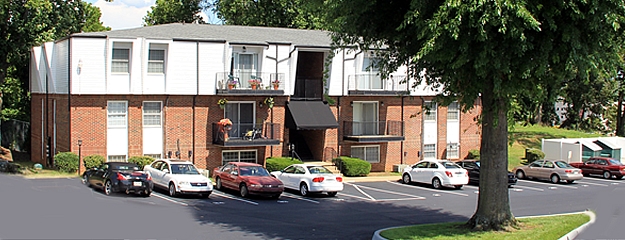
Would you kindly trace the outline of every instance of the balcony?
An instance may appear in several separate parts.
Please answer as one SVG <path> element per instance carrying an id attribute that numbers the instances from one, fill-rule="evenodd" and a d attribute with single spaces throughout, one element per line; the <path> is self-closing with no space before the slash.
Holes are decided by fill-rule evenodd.
<path id="1" fill-rule="evenodd" d="M 404 121 L 392 121 L 377 121 L 373 122 L 355 121 L 343 121 L 343 140 L 348 141 L 363 143 L 385 142 L 396 141 L 401 141 L 405 140 L 404 133 Z"/>
<path id="2" fill-rule="evenodd" d="M 233 72 L 221 72 L 216 74 L 216 84 L 217 94 L 222 95 L 283 95 L 285 86 L 285 73 L 273 73 L 245 71 L 235 71 Z"/>
<path id="3" fill-rule="evenodd" d="M 217 123 L 212 123 L 212 130 L 213 144 L 228 147 L 239 147 L 280 145 L 281 128 L 281 124 L 267 122 L 264 125 L 260 123 L 258 124 L 233 124 L 230 129 L 222 129 L 222 126 Z M 257 132 L 253 131 L 255 128 Z"/>
<path id="4" fill-rule="evenodd" d="M 348 93 L 350 96 L 357 95 L 364 95 L 368 96 L 370 95 L 393 96 L 401 94 L 408 94 L 408 84 L 406 79 L 407 75 L 392 75 L 385 79 L 382 79 L 381 76 L 374 73 L 367 73 L 363 74 L 348 75 Z"/>

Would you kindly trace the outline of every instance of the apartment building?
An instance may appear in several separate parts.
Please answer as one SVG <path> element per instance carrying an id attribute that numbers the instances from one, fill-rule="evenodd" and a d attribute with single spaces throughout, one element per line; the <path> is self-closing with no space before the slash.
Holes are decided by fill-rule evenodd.
<path id="1" fill-rule="evenodd" d="M 461 112 L 457 103 L 440 107 L 433 101 L 436 91 L 407 77 L 408 68 L 401 68 L 387 78 L 380 78 L 374 63 L 381 60 L 372 52 L 340 49 L 331 54 L 331 39 L 326 31 L 242 26 L 185 24 L 177 23 L 132 29 L 103 32 L 73 34 L 63 39 L 34 47 L 31 52 L 30 89 L 32 98 L 31 147 L 33 161 L 52 165 L 54 153 L 70 151 L 85 156 L 96 154 L 105 156 L 108 161 L 124 161 L 133 156 L 188 159 L 201 168 L 211 169 L 230 161 L 245 161 L 263 164 L 266 157 L 290 155 L 292 148 L 302 160 L 327 161 L 337 156 L 353 156 L 372 162 L 372 171 L 391 171 L 396 164 L 412 164 L 423 158 L 462 159 L 472 149 L 478 149 L 482 133 L 475 120 L 481 109 L 479 101 L 470 112 Z M 221 124 L 226 117 L 232 124 L 227 126 Z"/>

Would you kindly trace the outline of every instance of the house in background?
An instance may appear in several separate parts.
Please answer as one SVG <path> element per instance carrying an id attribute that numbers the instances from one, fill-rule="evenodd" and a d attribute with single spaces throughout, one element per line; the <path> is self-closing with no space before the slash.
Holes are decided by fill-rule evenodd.
<path id="1" fill-rule="evenodd" d="M 291 148 L 304 160 L 327 161 L 338 156 L 355 156 L 372 163 L 372 171 L 390 171 L 394 165 L 414 163 L 425 158 L 460 160 L 472 149 L 479 149 L 481 130 L 474 120 L 481 110 L 480 102 L 468 113 L 461 112 L 457 103 L 440 107 L 433 100 L 436 93 L 423 84 L 415 87 L 416 79 L 406 79 L 408 69 L 404 66 L 387 78 L 380 77 L 374 63 L 379 60 L 372 52 L 341 49 L 331 55 L 331 39 L 326 31 L 223 25 L 168 24 L 133 29 L 77 34 L 33 48 L 31 52 L 30 87 L 32 100 L 31 133 L 32 161 L 53 165 L 53 153 L 71 151 L 84 156 L 96 154 L 104 156 L 109 161 L 125 161 L 132 156 L 150 156 L 156 158 L 177 158 L 190 160 L 199 167 L 209 169 L 231 161 L 245 161 L 263 164 L 267 157 L 289 155 Z M 232 125 L 226 128 L 218 123 L 225 118 L 231 119 Z"/>
<path id="2" fill-rule="evenodd" d="M 545 159 L 562 160 L 569 162 L 584 162 L 592 157 L 608 157 L 616 159 L 622 162 L 625 162 L 625 157 L 622 153 L 622 146 L 625 145 L 625 138 L 619 137 L 600 137 L 596 138 L 578 138 L 556 139 L 542 139 L 542 150 L 545 154 Z"/>

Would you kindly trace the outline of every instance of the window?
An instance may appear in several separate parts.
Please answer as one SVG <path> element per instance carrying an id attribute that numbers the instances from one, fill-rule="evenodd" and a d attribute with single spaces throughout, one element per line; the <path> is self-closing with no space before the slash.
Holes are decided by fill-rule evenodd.
<path id="1" fill-rule="evenodd" d="M 126 127 L 127 106 L 127 102 L 123 101 L 110 101 L 108 102 L 107 111 L 108 115 L 107 116 L 108 128 L 122 127 Z"/>
<path id="2" fill-rule="evenodd" d="M 351 149 L 351 157 L 359 158 L 371 163 L 379 163 L 380 161 L 379 146 L 375 145 L 377 146 L 352 146 Z"/>
<path id="3" fill-rule="evenodd" d="M 124 155 L 109 155 L 108 158 L 108 162 L 126 162 L 126 156 Z"/>
<path id="4" fill-rule="evenodd" d="M 458 102 L 454 102 L 450 104 L 447 109 L 447 120 L 459 120 L 459 106 Z"/>
<path id="5" fill-rule="evenodd" d="M 242 138 L 246 134 L 248 130 L 251 130 L 255 128 L 255 120 L 254 103 L 242 102 L 227 102 L 225 109 L 225 117 L 231 120 L 233 124 L 232 126 L 232 130 L 229 131 L 230 138 Z"/>
<path id="6" fill-rule="evenodd" d="M 162 109 L 161 106 L 162 102 L 143 102 L 143 125 L 146 126 L 151 126 L 160 127 L 161 125 L 161 113 Z"/>
<path id="7" fill-rule="evenodd" d="M 424 118 L 425 121 L 436 121 L 437 106 L 436 102 L 428 101 L 426 101 L 424 105 L 423 111 L 425 115 Z"/>
<path id="8" fill-rule="evenodd" d="M 167 45 L 164 46 L 160 44 L 150 44 L 150 48 L 148 52 L 148 73 L 165 73 L 165 49 L 158 49 L 161 48 L 165 48 L 166 46 Z"/>
<path id="9" fill-rule="evenodd" d="M 447 152 L 446 154 L 448 159 L 455 159 L 459 158 L 459 144 L 457 143 L 449 143 L 447 146 Z"/>
<path id="10" fill-rule="evenodd" d="M 244 88 L 248 88 L 250 84 L 249 84 L 248 80 L 252 79 L 252 75 L 256 76 L 258 73 L 259 64 L 258 61 L 258 53 L 243 53 L 237 52 L 233 54 L 233 74 L 238 77 L 239 77 L 240 83 Z"/>
<path id="11" fill-rule="evenodd" d="M 222 164 L 224 165 L 230 162 L 244 162 L 257 163 L 256 150 L 243 150 L 241 151 L 223 151 L 222 154 Z"/>
<path id="12" fill-rule="evenodd" d="M 130 49 L 115 48 L 115 44 L 114 43 L 114 48 L 112 49 L 112 53 L 111 72 L 114 73 L 129 73 L 130 53 Z"/>
<path id="13" fill-rule="evenodd" d="M 423 148 L 423 155 L 425 159 L 430 158 L 436 158 L 436 144 L 425 144 Z"/>
<path id="14" fill-rule="evenodd" d="M 144 156 L 153 158 L 154 159 L 160 159 L 162 155 L 160 154 L 144 154 Z"/>
<path id="15" fill-rule="evenodd" d="M 360 135 L 378 135 L 378 102 L 353 102 L 353 135 L 357 136 Z"/>
<path id="16" fill-rule="evenodd" d="M 363 62 L 362 71 L 365 72 L 379 72 L 379 66 L 382 59 L 373 55 L 369 55 L 364 57 Z"/>

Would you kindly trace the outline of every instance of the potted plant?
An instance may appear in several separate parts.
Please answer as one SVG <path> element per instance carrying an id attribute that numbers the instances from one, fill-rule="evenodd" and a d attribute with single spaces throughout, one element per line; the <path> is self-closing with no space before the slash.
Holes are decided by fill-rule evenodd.
<path id="1" fill-rule="evenodd" d="M 224 109 L 226 104 L 227 104 L 228 100 L 225 98 L 221 98 L 223 99 L 219 99 L 217 103 L 221 109 Z"/>
<path id="2" fill-rule="evenodd" d="M 248 82 L 252 88 L 253 89 L 257 89 L 257 87 L 261 84 L 261 80 L 259 79 L 250 79 Z"/>
<path id="3" fill-rule="evenodd" d="M 227 82 L 228 89 L 232 89 L 236 87 L 237 83 L 238 82 L 234 79 L 229 79 Z"/>
<path id="4" fill-rule="evenodd" d="M 229 139 L 228 133 L 232 128 L 232 122 L 230 119 L 226 118 L 219 120 L 218 124 L 220 127 L 220 131 L 223 135 L 225 141 L 228 141 Z"/>
<path id="5" fill-rule="evenodd" d="M 280 82 L 277 78 L 276 80 L 272 81 L 272 85 L 274 89 L 274 90 L 278 90 L 279 88 Z"/>
<path id="6" fill-rule="evenodd" d="M 274 101 L 273 97 L 268 97 L 264 100 L 264 104 L 268 106 L 268 108 L 271 108 L 269 109 L 273 108 L 274 102 Z"/>

